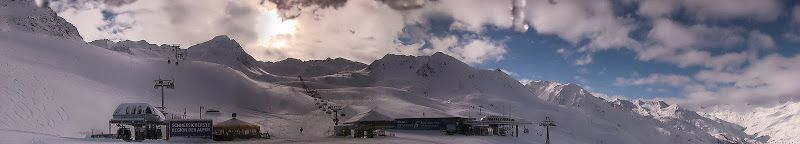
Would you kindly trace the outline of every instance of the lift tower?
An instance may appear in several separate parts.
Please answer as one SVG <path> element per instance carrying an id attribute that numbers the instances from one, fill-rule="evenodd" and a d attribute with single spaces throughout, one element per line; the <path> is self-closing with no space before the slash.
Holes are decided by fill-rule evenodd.
<path id="1" fill-rule="evenodd" d="M 550 119 L 550 117 L 546 117 L 545 121 L 544 121 L 538 125 L 541 126 L 542 126 L 546 128 L 546 140 L 545 144 L 550 144 L 550 142 L 549 127 L 557 126 L 556 125 L 553 120 Z"/>
<path id="2" fill-rule="evenodd" d="M 174 89 L 174 80 L 170 80 L 162 79 L 159 77 L 159 79 L 155 80 L 154 79 L 155 86 L 154 84 L 154 88 L 161 88 L 161 107 L 157 107 L 161 110 L 161 112 L 166 114 L 165 108 L 166 109 L 164 102 L 164 88 Z"/>

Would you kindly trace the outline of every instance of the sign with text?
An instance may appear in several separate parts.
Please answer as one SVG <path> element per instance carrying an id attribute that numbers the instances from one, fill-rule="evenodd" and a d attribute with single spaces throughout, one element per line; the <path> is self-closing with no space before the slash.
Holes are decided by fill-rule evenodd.
<path id="1" fill-rule="evenodd" d="M 168 127 L 170 137 L 181 137 L 202 138 L 212 138 L 213 129 L 212 128 L 212 120 L 187 119 L 185 120 L 171 120 L 169 123 L 169 129 Z"/>

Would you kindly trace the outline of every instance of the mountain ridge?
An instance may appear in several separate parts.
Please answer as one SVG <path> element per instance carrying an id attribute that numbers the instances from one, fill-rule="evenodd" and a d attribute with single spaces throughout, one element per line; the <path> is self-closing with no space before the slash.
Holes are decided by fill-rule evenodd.
<path id="1" fill-rule="evenodd" d="M 82 41 L 83 39 L 76 27 L 59 16 L 51 9 L 48 7 L 41 7 L 37 6 L 34 0 L 13 0 L 11 1 L 5 0 L 0 2 L 0 32 L 20 32 L 33 33 L 73 40 L 78 40 Z"/>
<path id="2" fill-rule="evenodd" d="M 747 142 L 745 143 L 764 142 L 764 140 L 756 139 L 756 136 L 744 133 L 741 126 L 719 119 L 709 115 L 701 115 L 697 112 L 682 108 L 675 104 L 670 105 L 663 101 L 650 101 L 636 100 L 632 102 L 627 100 L 617 99 L 610 101 L 595 96 L 588 91 L 576 84 L 565 84 L 549 81 L 532 81 L 525 85 L 538 97 L 555 104 L 576 108 L 582 111 L 588 115 L 594 115 L 608 119 L 608 115 L 625 116 L 635 118 L 653 119 L 662 127 L 675 129 L 676 131 L 685 132 L 695 135 L 707 135 L 706 138 L 711 139 L 716 139 L 716 142 L 735 143 Z"/>

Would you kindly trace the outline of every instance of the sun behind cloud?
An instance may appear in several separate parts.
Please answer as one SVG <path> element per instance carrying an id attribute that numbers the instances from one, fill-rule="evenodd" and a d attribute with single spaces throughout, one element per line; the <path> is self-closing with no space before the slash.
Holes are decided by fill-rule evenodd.
<path id="1" fill-rule="evenodd" d="M 265 7 L 263 7 L 259 10 L 261 14 L 257 19 L 256 28 L 258 35 L 258 46 L 270 48 L 284 48 L 288 45 L 288 41 L 287 37 L 293 34 L 297 31 L 298 27 L 297 21 L 290 19 L 286 20 L 281 18 L 276 9 L 272 9 Z"/>

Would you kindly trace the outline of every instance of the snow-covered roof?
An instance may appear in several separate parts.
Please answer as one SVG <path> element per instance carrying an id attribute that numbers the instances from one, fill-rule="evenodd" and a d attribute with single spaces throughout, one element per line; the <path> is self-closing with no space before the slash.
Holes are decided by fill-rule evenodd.
<path id="1" fill-rule="evenodd" d="M 374 110 L 371 110 L 366 112 L 360 113 L 352 117 L 344 123 L 364 122 L 367 121 L 391 121 L 394 119 L 390 117 L 378 112 Z"/>
<path id="2" fill-rule="evenodd" d="M 222 122 L 218 123 L 213 126 L 216 128 L 260 128 L 260 126 L 237 119 L 236 118 L 232 118 L 232 119 Z"/>
<path id="3" fill-rule="evenodd" d="M 116 109 L 113 114 L 112 121 L 149 121 L 154 122 L 158 121 L 159 122 L 165 119 L 162 113 L 157 109 L 151 105 L 146 103 L 121 103 Z"/>

